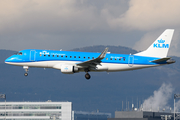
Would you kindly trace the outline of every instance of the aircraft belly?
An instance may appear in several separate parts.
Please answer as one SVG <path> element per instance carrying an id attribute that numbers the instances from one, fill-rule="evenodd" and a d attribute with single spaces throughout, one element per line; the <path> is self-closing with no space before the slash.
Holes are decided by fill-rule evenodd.
<path id="1" fill-rule="evenodd" d="M 47 62 L 45 61 L 41 62 L 32 62 L 26 63 L 26 66 L 33 67 L 41 67 L 46 68 L 47 66 Z"/>
<path id="2" fill-rule="evenodd" d="M 43 62 L 45 61 L 41 62 L 12 62 L 7 64 L 9 64 L 19 66 L 23 66 L 36 67 L 47 67 L 47 62 Z"/>
<path id="3" fill-rule="evenodd" d="M 110 72 L 111 71 L 126 71 L 131 70 L 140 69 L 144 68 L 158 66 L 156 65 L 136 65 L 130 66 L 127 64 L 106 64 L 107 67 L 108 65 L 108 70 L 106 70 Z"/>
<path id="4" fill-rule="evenodd" d="M 107 72 L 108 71 L 119 71 L 129 69 L 129 66 L 126 64 L 107 64 L 108 68 Z"/>
<path id="5" fill-rule="evenodd" d="M 32 66 L 31 65 L 35 67 L 47 67 L 47 62 L 45 61 L 43 62 L 37 62 L 29 63 L 31 64 L 28 66 Z"/>
<path id="6" fill-rule="evenodd" d="M 77 63 L 77 61 L 48 61 L 47 65 L 48 63 L 48 67 L 52 68 L 56 65 L 59 64 L 63 64 L 76 65 L 75 63 Z"/>

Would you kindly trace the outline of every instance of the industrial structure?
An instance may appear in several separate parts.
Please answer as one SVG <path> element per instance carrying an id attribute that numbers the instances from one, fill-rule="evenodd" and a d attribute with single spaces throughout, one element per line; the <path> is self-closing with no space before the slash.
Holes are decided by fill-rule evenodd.
<path id="1" fill-rule="evenodd" d="M 108 118 L 108 120 L 173 120 L 174 118 L 174 113 L 161 112 L 157 112 L 143 111 L 115 111 L 115 118 Z"/>
<path id="2" fill-rule="evenodd" d="M 174 112 L 171 112 L 171 108 L 170 107 L 170 112 L 165 112 L 165 109 L 163 109 L 163 112 L 159 112 L 159 108 L 158 107 L 158 112 L 153 111 L 152 108 L 147 111 L 146 112 L 143 108 L 143 105 L 140 105 L 140 107 L 134 108 L 134 104 L 132 104 L 132 111 L 129 111 L 129 103 L 128 101 L 128 109 L 127 106 L 127 101 L 126 104 L 126 110 L 128 110 L 128 111 L 123 111 L 123 100 L 122 103 L 122 111 L 115 111 L 115 118 L 108 118 L 108 120 L 180 120 L 180 112 L 177 112 L 176 104 L 175 100 L 178 99 L 180 99 L 180 94 L 174 94 Z M 138 104 L 137 105 L 138 107 Z"/>
<path id="3" fill-rule="evenodd" d="M 44 102 L 0 102 L 0 119 L 6 119 L 11 120 L 9 119 L 18 120 L 28 119 L 31 120 L 47 120 L 51 119 L 68 120 L 74 120 L 74 114 L 72 110 L 72 102 L 53 102 L 49 100 L 50 101 Z"/>

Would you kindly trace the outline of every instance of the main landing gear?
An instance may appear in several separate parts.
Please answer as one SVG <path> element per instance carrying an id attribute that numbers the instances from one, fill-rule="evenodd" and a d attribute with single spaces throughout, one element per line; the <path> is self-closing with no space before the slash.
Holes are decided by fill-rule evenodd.
<path id="1" fill-rule="evenodd" d="M 88 81 L 91 77 L 89 73 L 88 74 L 89 70 L 90 69 L 85 69 L 86 75 L 85 73 L 85 77 Z"/>
<path id="2" fill-rule="evenodd" d="M 23 70 L 24 68 L 25 70 L 24 76 L 28 76 L 28 70 L 29 72 L 28 68 L 30 67 L 26 66 L 23 66 Z"/>
<path id="3" fill-rule="evenodd" d="M 88 81 L 91 77 L 89 73 L 86 73 L 85 76 L 85 77 Z"/>

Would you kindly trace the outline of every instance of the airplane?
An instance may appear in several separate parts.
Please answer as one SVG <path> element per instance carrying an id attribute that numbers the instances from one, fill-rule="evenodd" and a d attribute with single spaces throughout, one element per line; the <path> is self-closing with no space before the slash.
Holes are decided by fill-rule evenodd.
<path id="1" fill-rule="evenodd" d="M 24 75 L 28 77 L 28 73 L 29 67 L 51 68 L 61 70 L 62 73 L 67 74 L 72 74 L 80 72 L 86 72 L 85 77 L 87 80 L 91 78 L 89 72 L 100 72 L 104 71 L 109 72 L 124 71 L 133 70 L 152 67 L 175 63 L 175 60 L 174 60 L 169 57 L 167 57 L 168 52 L 174 31 L 174 29 L 166 29 L 151 45 L 149 48 L 144 51 L 134 54 L 125 55 L 127 54 L 112 54 L 108 52 L 108 48 L 104 48 L 106 49 L 101 53 L 84 52 L 66 51 L 47 50 L 31 49 L 24 50 L 20 51 L 16 54 L 11 56 L 5 60 L 6 65 L 7 64 L 19 66 L 23 66 L 24 70 L 26 71 Z"/>

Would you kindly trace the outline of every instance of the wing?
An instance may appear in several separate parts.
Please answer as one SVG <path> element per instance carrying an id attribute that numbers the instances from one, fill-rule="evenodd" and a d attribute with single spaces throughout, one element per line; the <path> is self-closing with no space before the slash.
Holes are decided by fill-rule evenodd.
<path id="1" fill-rule="evenodd" d="M 105 49 L 97 58 L 93 59 L 80 63 L 77 64 L 77 66 L 80 66 L 88 68 L 96 68 L 96 65 L 102 65 L 99 63 L 103 62 L 100 60 L 104 59 L 108 50 L 108 48 L 105 48 Z"/>

